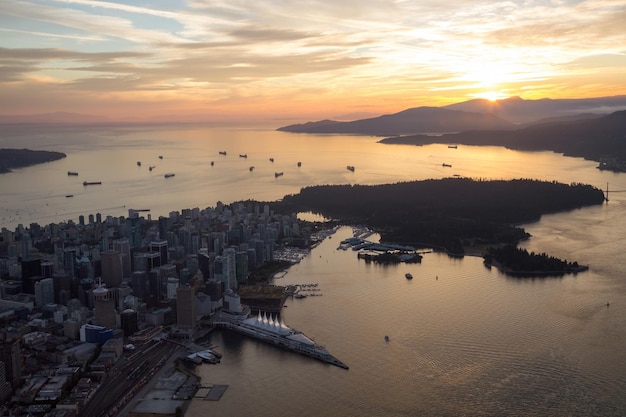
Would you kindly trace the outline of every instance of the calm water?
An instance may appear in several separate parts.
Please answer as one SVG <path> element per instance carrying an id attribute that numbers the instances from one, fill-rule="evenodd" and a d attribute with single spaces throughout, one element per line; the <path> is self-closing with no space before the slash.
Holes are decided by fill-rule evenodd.
<path id="1" fill-rule="evenodd" d="M 516 280 L 484 267 L 480 258 L 453 259 L 437 253 L 426 254 L 421 265 L 380 267 L 357 260 L 355 252 L 337 250 L 339 241 L 353 233 L 344 227 L 276 282 L 280 284 L 317 282 L 323 296 L 288 301 L 283 313 L 286 323 L 306 333 L 351 367 L 346 371 L 232 334 L 216 332 L 211 337 L 224 354 L 221 364 L 197 367 L 205 383 L 230 385 L 220 402 L 193 400 L 187 416 L 506 416 L 626 416 L 626 294 L 624 256 L 626 249 L 626 195 L 616 191 L 608 204 L 544 217 L 540 222 L 524 226 L 533 236 L 523 247 L 591 265 L 588 272 L 559 279 Z M 495 148 L 435 145 L 421 147 L 380 145 L 371 137 L 299 135 L 268 131 L 193 128 L 18 131 L 3 131 L 0 146 L 58 150 L 69 154 L 66 159 L 0 176 L 0 218 L 2 226 L 77 219 L 80 214 L 126 215 L 128 208 L 150 208 L 153 217 L 188 207 L 206 207 L 248 198 L 274 200 L 312 184 L 374 184 L 457 175 L 494 179 L 529 178 L 587 183 L 620 191 L 626 189 L 626 175 L 598 171 L 595 163 L 545 152 L 531 153 Z M 83 180 L 104 182 L 101 186 L 82 187 Z M 67 177 L 67 170 L 78 171 L 79 177 Z M 162 174 L 173 171 L 177 176 L 166 180 Z M 403 276 L 408 270 L 415 278 L 409 282 Z M 355 165 L 355 173 L 348 172 L 345 165 Z M 282 177 L 274 178 L 275 171 L 285 172 Z"/>
<path id="2" fill-rule="evenodd" d="M 330 366 L 227 333 L 215 333 L 211 340 L 225 352 L 221 365 L 199 367 L 204 383 L 229 384 L 229 389 L 219 402 L 194 400 L 187 415 L 321 416 L 505 416 L 619 416 L 625 412 L 626 374 L 624 295 L 613 292 L 607 279 L 592 272 L 561 279 L 517 281 L 485 268 L 480 259 L 471 257 L 456 261 L 441 254 L 426 254 L 421 265 L 380 267 L 357 260 L 355 252 L 337 250 L 338 241 L 352 234 L 350 228 L 344 228 L 313 251 L 309 257 L 290 270 L 278 283 L 318 283 L 323 296 L 289 300 L 283 314 L 287 323 L 313 337 L 351 367 L 348 371 Z M 408 270 L 415 276 L 410 282 L 403 277 Z M 608 309 L 605 304 L 608 298 L 613 302 Z"/>
<path id="3" fill-rule="evenodd" d="M 0 137 L 0 147 L 53 150 L 67 153 L 67 158 L 50 163 L 17 170 L 13 173 L 0 176 L 0 225 L 12 228 L 19 224 L 58 222 L 100 212 L 104 215 L 128 215 L 128 208 L 149 209 L 154 217 L 185 208 L 214 206 L 219 201 L 227 203 L 244 199 L 277 200 L 287 194 L 296 193 L 304 186 L 319 184 L 378 184 L 459 175 L 477 178 L 503 179 L 529 177 L 568 182 L 586 182 L 604 188 L 607 181 L 615 188 L 626 188 L 625 176 L 599 172 L 594 162 L 562 157 L 550 152 L 522 153 L 495 147 L 464 147 L 450 149 L 443 145 L 433 145 L 421 147 L 378 144 L 375 137 L 302 135 L 271 131 L 213 129 L 194 127 L 72 129 L 54 128 L 35 130 L 5 128 Z M 83 187 L 83 181 L 101 181 L 103 185 Z M 174 178 L 164 179 L 164 173 L 176 173 Z M 68 176 L 66 171 L 77 171 L 79 176 Z M 355 172 L 347 171 L 346 165 L 356 166 Z M 275 178 L 274 172 L 284 172 L 283 176 Z M 227 151 L 227 156 L 219 155 L 219 151 Z M 450 164 L 453 168 L 443 167 L 442 163 Z"/>

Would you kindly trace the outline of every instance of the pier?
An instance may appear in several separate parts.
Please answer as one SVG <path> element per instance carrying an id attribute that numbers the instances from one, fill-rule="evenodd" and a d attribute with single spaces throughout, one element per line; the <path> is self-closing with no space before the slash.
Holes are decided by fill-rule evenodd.
<path id="1" fill-rule="evenodd" d="M 244 320 L 237 319 L 233 319 L 223 316 L 214 321 L 214 325 L 242 334 L 292 352 L 301 354 L 344 369 L 350 369 L 347 365 L 332 355 L 322 346 L 318 344 L 301 332 L 287 327 L 281 320 L 280 324 L 277 320 L 269 319 L 260 313 L 257 318 L 251 317 Z"/>

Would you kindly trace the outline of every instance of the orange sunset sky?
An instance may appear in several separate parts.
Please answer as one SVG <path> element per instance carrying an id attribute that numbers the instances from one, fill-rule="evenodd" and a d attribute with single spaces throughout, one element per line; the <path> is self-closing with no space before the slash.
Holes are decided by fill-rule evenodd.
<path id="1" fill-rule="evenodd" d="M 16 115 L 67 112 L 95 115 L 112 120 L 231 121 L 347 119 L 397 112 L 410 107 L 446 105 L 479 97 L 494 99 L 520 95 L 523 99 L 600 97 L 626 94 L 626 0 L 489 1 L 467 0 L 347 0 L 337 1 L 281 0 L 254 1 L 178 0 L 96 1 L 89 0 L 13 0 L 0 2 L 0 115 Z"/>

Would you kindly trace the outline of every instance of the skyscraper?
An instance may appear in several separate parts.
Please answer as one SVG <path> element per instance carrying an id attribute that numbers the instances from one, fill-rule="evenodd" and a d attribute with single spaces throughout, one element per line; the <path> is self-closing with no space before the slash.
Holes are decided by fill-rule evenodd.
<path id="1" fill-rule="evenodd" d="M 168 263 L 168 242 L 165 240 L 161 240 L 155 241 L 150 242 L 149 248 L 150 252 L 159 252 L 159 265 L 164 265 Z"/>
<path id="2" fill-rule="evenodd" d="M 52 278 L 45 278 L 34 283 L 35 302 L 37 306 L 42 307 L 48 304 L 53 304 L 55 301 L 54 282 Z"/>
<path id="3" fill-rule="evenodd" d="M 196 296 L 198 283 L 201 279 L 196 275 L 185 285 L 179 286 L 176 291 L 177 307 L 176 311 L 177 315 L 177 327 L 179 331 L 191 338 L 195 335 L 195 331 L 197 322 L 196 317 Z"/>
<path id="4" fill-rule="evenodd" d="M 131 309 L 126 309 L 121 313 L 120 317 L 121 327 L 124 333 L 124 336 L 129 336 L 137 332 L 138 328 L 138 315 L 136 311 Z"/>
<path id="5" fill-rule="evenodd" d="M 116 318 L 115 301 L 111 296 L 110 292 L 101 282 L 92 291 L 94 298 L 94 325 L 100 326 L 112 329 L 116 327 Z"/>
<path id="6" fill-rule="evenodd" d="M 121 255 L 122 261 L 123 273 L 123 277 L 126 278 L 130 277 L 131 273 L 131 259 L 130 244 L 127 238 L 118 239 L 113 241 L 113 249 L 119 251 Z"/>
<path id="7" fill-rule="evenodd" d="M 130 217 L 126 219 L 126 235 L 128 239 L 131 248 L 136 248 L 141 247 L 142 239 L 141 218 L 137 217 Z"/>
<path id="8" fill-rule="evenodd" d="M 121 286 L 123 275 L 122 254 L 116 250 L 108 250 L 101 253 L 102 281 L 109 287 L 117 287 Z"/>
<path id="9" fill-rule="evenodd" d="M 20 386 L 21 374 L 21 360 L 20 339 L 15 339 L 0 343 L 0 361 L 4 362 L 7 381 L 11 383 L 14 390 Z"/>

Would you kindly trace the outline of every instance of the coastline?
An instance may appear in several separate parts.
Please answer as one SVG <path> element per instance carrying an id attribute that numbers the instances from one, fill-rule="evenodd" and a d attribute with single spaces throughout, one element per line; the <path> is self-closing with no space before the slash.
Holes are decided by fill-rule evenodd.
<path id="1" fill-rule="evenodd" d="M 65 153 L 60 152 L 22 149 L 0 148 L 0 174 L 11 173 L 13 169 L 17 169 L 55 161 L 67 157 Z"/>

